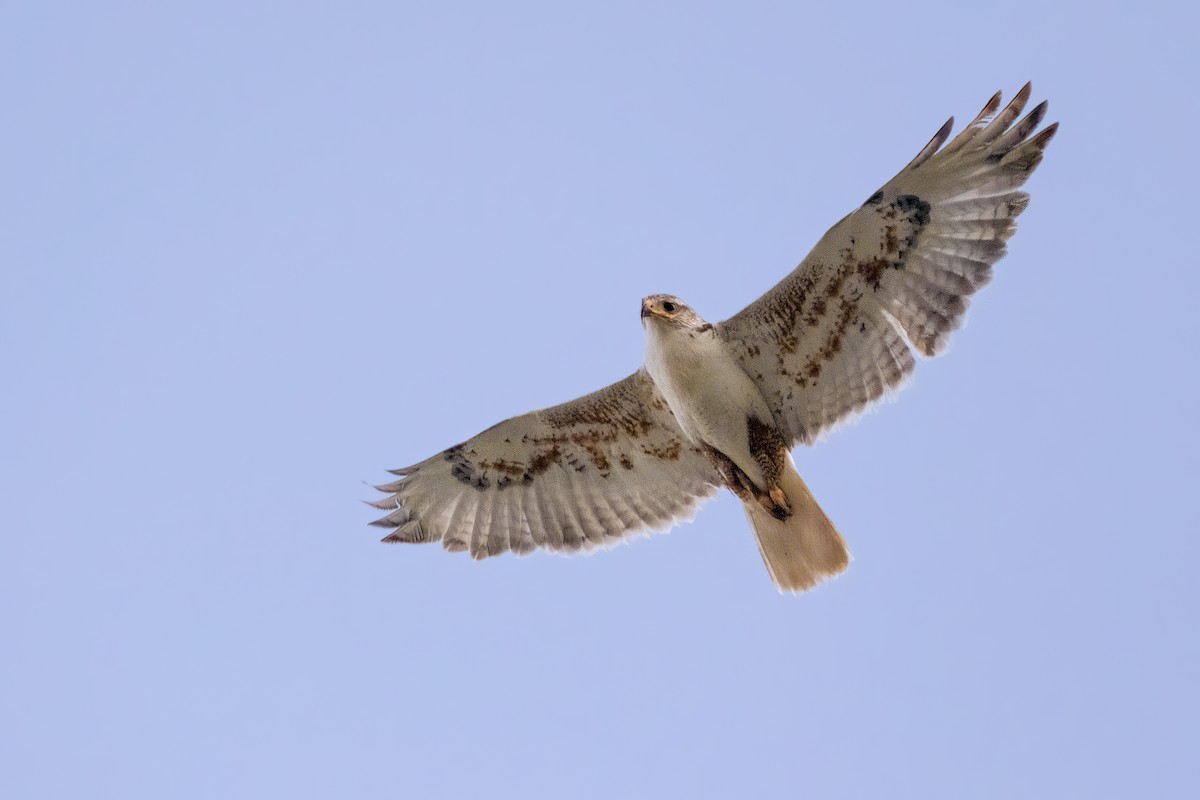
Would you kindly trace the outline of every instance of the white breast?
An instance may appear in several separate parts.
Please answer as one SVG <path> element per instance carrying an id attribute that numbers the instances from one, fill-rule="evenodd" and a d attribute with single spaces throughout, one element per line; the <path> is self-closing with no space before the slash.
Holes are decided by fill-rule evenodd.
<path id="1" fill-rule="evenodd" d="M 763 476 L 749 449 L 747 421 L 750 414 L 771 425 L 773 416 L 757 388 L 711 328 L 705 331 L 690 331 L 652 318 L 647 324 L 646 353 L 646 368 L 660 390 L 684 432 L 690 439 L 713 447 L 731 459 L 757 484 L 762 485 Z"/>

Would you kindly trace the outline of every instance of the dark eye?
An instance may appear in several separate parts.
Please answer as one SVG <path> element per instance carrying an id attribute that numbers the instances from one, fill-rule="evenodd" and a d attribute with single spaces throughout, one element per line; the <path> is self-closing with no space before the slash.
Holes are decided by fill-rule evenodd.
<path id="1" fill-rule="evenodd" d="M 672 302 L 667 301 L 663 303 L 663 310 L 667 313 L 674 313 L 676 310 L 676 305 Z"/>

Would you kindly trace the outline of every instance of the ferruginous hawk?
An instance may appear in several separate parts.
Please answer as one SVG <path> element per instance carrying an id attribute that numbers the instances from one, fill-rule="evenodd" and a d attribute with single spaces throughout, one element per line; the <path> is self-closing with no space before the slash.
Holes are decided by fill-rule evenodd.
<path id="1" fill-rule="evenodd" d="M 624 380 L 576 400 L 509 419 L 414 466 L 392 471 L 401 478 L 377 488 L 389 496 L 373 504 L 389 513 L 372 524 L 391 530 L 384 542 L 434 542 L 481 559 L 508 550 L 523 554 L 538 548 L 566 552 L 605 547 L 636 532 L 665 528 L 692 515 L 701 501 L 725 486 L 743 502 L 770 576 L 781 591 L 802 591 L 844 570 L 850 559 L 845 543 L 796 470 L 789 450 L 797 443 L 812 444 L 821 433 L 897 388 L 916 365 L 912 349 L 927 357 L 937 355 L 961 321 L 971 296 L 988 282 L 1030 197 L 1019 189 L 1040 162 L 1058 123 L 1034 133 L 1047 111 L 1045 101 L 1018 121 L 1031 92 L 1028 83 L 1001 112 L 999 92 L 949 145 L 952 118 L 897 176 L 829 230 L 800 265 L 765 295 L 728 320 L 711 325 L 677 296 L 654 294 L 642 300 L 641 318 L 646 334 L 645 365 Z"/>

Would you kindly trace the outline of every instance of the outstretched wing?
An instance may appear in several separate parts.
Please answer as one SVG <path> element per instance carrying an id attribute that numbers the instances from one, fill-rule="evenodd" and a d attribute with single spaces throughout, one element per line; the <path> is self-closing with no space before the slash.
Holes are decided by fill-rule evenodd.
<path id="1" fill-rule="evenodd" d="M 511 418 L 415 466 L 392 471 L 401 479 L 378 488 L 391 496 L 372 505 L 391 512 L 372 524 L 393 529 L 384 542 L 441 542 L 448 551 L 468 550 L 479 559 L 510 550 L 523 554 L 539 547 L 562 552 L 607 546 L 638 530 L 661 529 L 692 515 L 702 500 L 716 492 L 720 478 L 700 450 L 688 443 L 658 389 L 643 369 L 619 382 L 565 404 Z"/>
<path id="2" fill-rule="evenodd" d="M 992 267 L 1005 253 L 1007 240 L 1015 231 L 1015 219 L 1028 204 L 1029 196 L 1018 190 L 1039 163 L 1058 123 L 1029 138 L 1045 116 L 1045 101 L 1016 123 L 1031 93 L 1028 83 L 999 115 L 1000 93 L 995 94 L 972 123 L 943 149 L 954 122 L 950 119 L 908 166 L 859 208 L 835 225 L 791 274 L 751 305 L 716 327 L 772 407 L 776 423 L 794 442 L 812 443 L 822 431 L 865 407 L 902 382 L 916 365 L 909 344 L 928 357 L 939 353 L 961 321 L 971 296 L 991 279 Z"/>

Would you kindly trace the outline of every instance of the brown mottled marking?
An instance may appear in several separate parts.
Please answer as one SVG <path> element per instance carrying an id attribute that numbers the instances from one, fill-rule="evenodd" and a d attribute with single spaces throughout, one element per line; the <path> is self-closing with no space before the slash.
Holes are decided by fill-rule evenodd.
<path id="1" fill-rule="evenodd" d="M 670 442 L 660 447 L 654 447 L 648 443 L 644 443 L 641 448 L 643 453 L 662 460 L 669 460 L 673 461 L 678 459 L 681 451 L 681 441 L 673 438 Z"/>
<path id="2" fill-rule="evenodd" d="M 746 420 L 746 431 L 750 438 L 750 455 L 754 457 L 763 475 L 763 482 L 767 484 L 755 493 L 755 500 L 776 519 L 786 519 L 792 516 L 792 510 L 788 503 L 787 496 L 779 485 L 779 480 L 784 471 L 787 461 L 787 442 L 773 426 L 751 414 Z"/>
<path id="3" fill-rule="evenodd" d="M 528 473 L 535 476 L 543 473 L 561 457 L 561 449 L 555 444 L 551 449 L 535 453 L 527 469 Z"/>
<path id="4" fill-rule="evenodd" d="M 593 426 L 618 428 L 633 437 L 645 435 L 655 425 L 650 414 L 640 413 L 648 399 L 650 405 L 660 410 L 658 397 L 650 398 L 634 395 L 624 383 L 617 383 L 593 393 L 563 407 L 545 409 L 542 416 L 550 426 L 556 428 L 573 427 L 580 424 Z M 637 409 L 630 409 L 631 400 Z"/>
<path id="5" fill-rule="evenodd" d="M 849 273 L 846 261 L 833 275 L 831 279 L 825 288 L 824 294 L 827 298 L 831 299 L 839 295 L 845 280 Z M 842 254 L 852 256 L 852 252 L 848 248 Z"/>
<path id="6" fill-rule="evenodd" d="M 916 195 L 902 195 L 897 198 L 895 205 L 900 211 L 914 211 L 907 219 L 918 227 L 922 227 L 930 222 L 931 205 Z"/>
<path id="7" fill-rule="evenodd" d="M 840 310 L 833 327 L 819 353 L 825 360 L 830 361 L 840 352 L 842 345 L 842 337 L 857 313 L 857 303 L 844 298 L 840 302 Z"/>
<path id="8" fill-rule="evenodd" d="M 526 468 L 519 464 L 500 458 L 493 461 L 481 461 L 479 465 L 484 470 L 492 469 L 498 472 L 510 475 L 518 475 L 524 472 Z"/>
<path id="9" fill-rule="evenodd" d="M 822 297 L 815 297 L 810 306 L 810 313 L 804 317 L 804 321 L 808 326 L 813 327 L 819 325 L 827 310 L 827 305 L 826 298 Z"/>
<path id="10" fill-rule="evenodd" d="M 704 443 L 703 453 L 718 472 L 721 478 L 722 484 L 744 502 L 751 502 L 754 498 L 754 486 L 748 477 L 733 461 L 718 450 Z"/>
<path id="11" fill-rule="evenodd" d="M 456 463 L 451 470 L 451 475 L 461 482 L 470 485 L 474 482 L 474 472 L 469 465 L 461 463 Z"/>
<path id="12" fill-rule="evenodd" d="M 879 288 L 884 271 L 890 267 L 899 265 L 880 258 L 875 258 L 859 262 L 856 267 L 856 271 L 862 278 L 864 282 L 875 290 Z"/>
<path id="13" fill-rule="evenodd" d="M 621 453 L 619 458 L 619 462 L 622 467 L 627 470 L 632 470 L 634 465 L 627 454 Z"/>
<path id="14" fill-rule="evenodd" d="M 783 471 L 785 462 L 784 455 L 788 449 L 787 444 L 773 425 L 764 422 L 754 415 L 748 415 L 747 420 L 747 432 L 750 452 L 763 472 L 766 486 L 758 488 L 767 493 L 778 484 L 779 477 Z"/>
<path id="15" fill-rule="evenodd" d="M 803 311 L 807 298 L 824 276 L 826 268 L 823 264 L 813 263 L 803 275 L 797 276 L 795 284 L 789 292 L 779 297 L 777 306 L 770 310 L 763 320 L 771 330 L 788 332 L 792 330 Z M 757 351 L 753 355 L 758 356 Z"/>
<path id="16" fill-rule="evenodd" d="M 899 244 L 895 225 L 889 225 L 885 227 L 885 238 L 884 247 L 885 251 L 888 255 L 892 255 L 896 254 L 899 248 Z"/>
<path id="17" fill-rule="evenodd" d="M 599 470 L 603 471 L 609 468 L 608 448 L 603 445 L 617 441 L 618 435 L 615 431 L 599 429 L 590 429 L 590 430 L 573 433 L 570 438 L 572 442 L 582 448 L 587 452 L 593 463 Z"/>
<path id="18" fill-rule="evenodd" d="M 752 415 L 747 418 L 747 432 L 751 452 L 765 476 L 766 487 L 759 487 L 725 454 L 708 445 L 703 445 L 702 451 L 718 472 L 724 485 L 744 502 L 757 502 L 778 519 L 785 520 L 792 514 L 777 483 L 784 469 L 787 449 L 783 439 L 774 427 Z"/>
<path id="19" fill-rule="evenodd" d="M 476 466 L 467 457 L 465 453 L 465 443 L 443 450 L 444 459 L 452 464 L 451 475 L 460 482 L 480 490 L 487 488 L 490 483 L 486 477 L 477 473 Z"/>
<path id="20" fill-rule="evenodd" d="M 579 443 L 588 454 L 594 465 L 601 471 L 608 470 L 610 463 L 605 453 L 598 445 L 590 443 Z"/>

